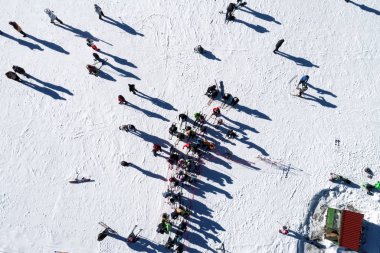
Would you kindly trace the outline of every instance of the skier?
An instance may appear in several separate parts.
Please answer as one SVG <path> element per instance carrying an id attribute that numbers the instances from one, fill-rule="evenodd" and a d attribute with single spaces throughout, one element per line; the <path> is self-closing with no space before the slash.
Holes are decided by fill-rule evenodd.
<path id="1" fill-rule="evenodd" d="M 190 150 L 191 146 L 189 142 L 185 143 L 182 149 L 186 149 L 185 148 L 187 149 L 187 154 Z"/>
<path id="2" fill-rule="evenodd" d="M 10 71 L 5 74 L 5 75 L 10 79 L 20 82 L 22 81 L 20 77 L 15 73 L 11 71 Z"/>
<path id="3" fill-rule="evenodd" d="M 210 98 L 211 96 L 211 100 L 217 99 L 216 98 L 218 95 L 219 91 L 218 90 L 214 90 L 211 94 Z"/>
<path id="4" fill-rule="evenodd" d="M 218 119 L 217 124 L 215 127 L 217 129 L 223 124 L 223 120 L 222 119 Z"/>
<path id="5" fill-rule="evenodd" d="M 308 80 L 309 80 L 309 76 L 307 75 L 306 75 L 302 77 L 299 82 L 298 85 L 301 84 L 307 84 Z"/>
<path id="6" fill-rule="evenodd" d="M 207 133 L 207 127 L 205 126 L 201 126 L 200 129 L 200 134 L 202 134 L 203 135 Z"/>
<path id="7" fill-rule="evenodd" d="M 86 39 L 87 43 L 87 47 L 88 46 L 95 50 L 96 51 L 100 51 L 99 47 L 98 49 L 97 46 L 93 43 L 94 41 L 92 39 L 88 38 Z"/>
<path id="8" fill-rule="evenodd" d="M 183 253 L 184 245 L 181 243 L 179 243 L 177 247 L 175 252 L 178 253 Z"/>
<path id="9" fill-rule="evenodd" d="M 49 9 L 45 9 L 44 12 L 50 17 L 51 21 L 51 23 L 55 24 L 54 21 L 57 20 L 60 24 L 64 24 L 63 23 L 54 13 L 54 11 L 52 11 Z"/>
<path id="10" fill-rule="evenodd" d="M 165 244 L 165 248 L 170 249 L 174 246 L 174 243 L 172 239 L 171 238 L 170 236 Z"/>
<path id="11" fill-rule="evenodd" d="M 169 129 L 169 130 L 170 135 L 174 135 L 177 133 L 177 129 L 179 128 L 177 128 L 175 123 L 173 123 Z"/>
<path id="12" fill-rule="evenodd" d="M 130 131 L 132 132 L 136 131 L 136 129 L 134 125 L 130 124 L 126 125 L 123 125 L 119 127 L 119 131 L 120 130 L 128 132 Z"/>
<path id="13" fill-rule="evenodd" d="M 107 237 L 108 234 L 109 236 L 109 230 L 107 227 L 105 230 L 98 234 L 98 238 L 97 239 L 98 241 L 102 241 L 105 237 Z"/>
<path id="14" fill-rule="evenodd" d="M 306 75 L 302 77 L 299 82 L 297 86 L 297 89 L 299 89 L 299 95 L 297 96 L 301 97 L 303 94 L 308 88 L 307 83 L 309 79 L 309 77 L 310 76 Z M 301 88 L 299 88 L 299 86 L 301 83 Z"/>
<path id="15" fill-rule="evenodd" d="M 99 71 L 95 66 L 88 64 L 86 67 L 89 72 L 89 74 L 93 74 L 93 75 L 97 76 L 99 75 Z"/>
<path id="16" fill-rule="evenodd" d="M 131 165 L 132 164 L 125 161 L 122 161 L 120 164 L 125 167 L 127 167 Z"/>
<path id="17" fill-rule="evenodd" d="M 126 106 L 127 102 L 123 96 L 122 95 L 118 95 L 118 98 L 119 104 L 125 104 Z"/>
<path id="18" fill-rule="evenodd" d="M 103 62 L 103 61 L 97 53 L 93 53 L 94 61 L 97 62 Z"/>
<path id="19" fill-rule="evenodd" d="M 16 22 L 12 21 L 8 23 L 12 26 L 14 26 L 12 27 L 23 35 L 23 37 L 26 37 L 27 35 Z"/>
<path id="20" fill-rule="evenodd" d="M 231 107 L 235 107 L 239 102 L 240 101 L 239 98 L 235 97 L 234 97 L 230 104 Z"/>
<path id="21" fill-rule="evenodd" d="M 133 93 L 133 94 L 137 94 L 135 93 L 138 92 L 136 88 L 135 89 L 135 84 L 128 84 L 129 87 L 129 91 Z"/>
<path id="22" fill-rule="evenodd" d="M 227 8 L 226 17 L 226 21 L 231 21 L 235 19 L 235 16 L 234 18 L 233 13 L 237 7 L 236 4 L 232 3 L 230 3 Z"/>
<path id="23" fill-rule="evenodd" d="M 283 226 L 282 229 L 279 230 L 280 233 L 286 235 L 289 233 L 289 230 L 287 226 Z"/>
<path id="24" fill-rule="evenodd" d="M 178 226 L 179 229 L 183 231 L 186 231 L 187 227 L 187 223 L 186 220 L 183 220 Z"/>
<path id="25" fill-rule="evenodd" d="M 367 190 L 367 194 L 369 195 L 373 195 L 373 191 L 375 187 L 373 187 L 375 186 L 368 183 L 366 183 L 362 186 Z"/>
<path id="26" fill-rule="evenodd" d="M 194 48 L 194 52 L 201 54 L 205 53 L 204 52 L 204 48 L 200 45 L 199 45 Z"/>
<path id="27" fill-rule="evenodd" d="M 199 120 L 202 115 L 200 112 L 196 112 L 194 115 L 195 120 L 198 121 L 199 121 Z"/>
<path id="28" fill-rule="evenodd" d="M 212 115 L 214 115 L 216 117 L 220 116 L 221 112 L 220 113 L 220 108 L 218 107 L 216 107 L 212 109 Z"/>
<path id="29" fill-rule="evenodd" d="M 99 16 L 99 19 L 102 19 L 102 16 L 106 17 L 103 12 L 101 8 L 102 7 L 100 7 L 96 4 L 94 4 L 94 7 L 96 12 Z"/>
<path id="30" fill-rule="evenodd" d="M 11 68 L 17 73 L 23 75 L 28 78 L 29 78 L 29 76 L 24 69 L 18 66 L 15 66 L 15 65 Z"/>
<path id="31" fill-rule="evenodd" d="M 206 94 L 209 98 L 211 96 L 213 92 L 217 89 L 216 85 L 211 85 L 213 86 L 208 87 L 205 96 Z"/>
<path id="32" fill-rule="evenodd" d="M 161 152 L 162 150 L 161 146 L 158 144 L 154 144 L 153 147 L 152 151 L 155 157 L 156 155 L 157 157 L 157 152 Z"/>
<path id="33" fill-rule="evenodd" d="M 187 115 L 183 113 L 179 114 L 179 119 L 181 122 L 186 121 L 187 121 Z"/>
<path id="34" fill-rule="evenodd" d="M 284 39 L 282 39 L 278 41 L 275 46 L 275 51 L 274 49 L 273 53 L 276 53 L 284 42 Z"/>
<path id="35" fill-rule="evenodd" d="M 235 133 L 233 130 L 229 130 L 226 135 L 228 139 L 233 139 L 237 137 L 236 131 Z"/>
<path id="36" fill-rule="evenodd" d="M 222 96 L 223 104 L 226 104 L 231 97 L 232 97 L 231 94 L 227 93 Z"/>

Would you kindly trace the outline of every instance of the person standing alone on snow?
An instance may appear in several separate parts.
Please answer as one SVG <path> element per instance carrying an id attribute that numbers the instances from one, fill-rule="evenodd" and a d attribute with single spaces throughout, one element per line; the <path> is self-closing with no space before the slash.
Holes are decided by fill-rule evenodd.
<path id="1" fill-rule="evenodd" d="M 12 21 L 8 23 L 12 26 L 14 26 L 12 27 L 23 35 L 23 37 L 25 37 L 28 35 L 24 32 L 23 32 L 21 28 L 16 22 Z"/>
<path id="2" fill-rule="evenodd" d="M 105 17 L 104 13 L 102 11 L 101 7 L 96 4 L 94 4 L 95 10 L 98 15 L 99 15 L 99 19 L 103 19 L 102 18 L 103 15 Z"/>
<path id="3" fill-rule="evenodd" d="M 135 84 L 128 84 L 129 88 L 129 91 L 136 95 L 136 92 L 138 92 L 136 88 L 135 89 Z"/>
<path id="4" fill-rule="evenodd" d="M 275 49 L 273 52 L 274 53 L 276 53 L 282 45 L 284 43 L 284 39 L 279 40 L 276 44 Z"/>
<path id="5" fill-rule="evenodd" d="M 299 82 L 297 86 L 297 89 L 299 89 L 299 95 L 297 96 L 301 97 L 303 94 L 308 88 L 307 83 L 309 79 L 309 77 L 310 76 L 306 75 L 302 77 Z M 301 88 L 299 88 L 299 86 L 301 83 Z"/>
<path id="6" fill-rule="evenodd" d="M 55 12 L 50 10 L 50 9 L 46 9 L 44 10 L 46 14 L 50 17 L 51 21 L 51 23 L 55 24 L 54 21 L 57 20 L 60 24 L 64 24 L 63 23 L 54 13 Z"/>

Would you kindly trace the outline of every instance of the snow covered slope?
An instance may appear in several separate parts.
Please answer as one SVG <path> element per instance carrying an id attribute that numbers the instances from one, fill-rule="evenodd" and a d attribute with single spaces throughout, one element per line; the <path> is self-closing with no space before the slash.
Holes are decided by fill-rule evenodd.
<path id="1" fill-rule="evenodd" d="M 209 135 L 218 146 L 207 158 L 194 193 L 192 225 L 185 239 L 187 252 L 213 252 L 223 241 L 228 252 L 306 252 L 296 239 L 280 235 L 277 230 L 285 224 L 302 234 L 308 234 L 309 202 L 315 195 L 333 186 L 326 178 L 332 171 L 346 176 L 359 185 L 368 180 L 362 173 L 363 167 L 369 167 L 376 173 L 372 183 L 379 180 L 380 126 L 380 91 L 378 77 L 380 70 L 380 2 L 375 0 L 335 1 L 296 0 L 278 1 L 248 1 L 247 7 L 235 12 L 236 22 L 225 24 L 223 14 L 229 1 L 152 1 L 41 1 L 1 0 L 0 18 L 0 65 L 1 73 L 9 72 L 14 64 L 23 67 L 32 77 L 23 84 L 8 79 L 2 74 L 0 81 L 0 168 L 0 252 L 43 252 L 66 251 L 72 253 L 113 252 L 161 252 L 165 237 L 154 232 L 168 206 L 161 194 L 167 188 L 167 160 L 151 155 L 152 143 L 160 143 L 166 151 L 173 141 L 168 140 L 168 128 L 180 113 L 188 111 L 190 118 L 197 110 L 209 114 L 218 101 L 207 107 L 208 98 L 204 94 L 209 85 L 222 81 L 224 91 L 241 98 L 237 110 L 221 111 L 226 125 L 219 130 L 211 128 Z M 363 189 L 342 189 L 348 200 L 362 212 L 371 214 L 372 223 L 380 222 L 379 197 L 366 195 Z M 136 223 L 143 228 L 144 244 L 132 245 L 110 238 L 98 243 L 96 237 L 101 230 L 98 221 L 104 221 L 121 235 L 127 236 Z M 97 77 L 88 74 L 85 65 L 93 63 L 92 50 L 86 44 L 87 37 L 94 37 L 102 58 L 108 58 L 108 64 L 102 67 L 103 74 Z M 310 75 L 308 95 L 303 99 L 289 95 L 304 74 Z M 68 184 L 77 171 L 83 176 L 91 176 L 96 182 L 76 185 Z M 44 8 L 50 8 L 67 25 L 51 25 Z M 143 133 L 139 136 L 122 132 L 117 128 L 123 124 L 133 124 Z M 259 159 L 257 154 L 288 166 L 289 172 Z M 30 37 L 24 38 L 9 25 L 8 21 L 16 21 Z M 100 21 L 93 7 L 97 2 L 110 19 Z M 223 142 L 227 129 L 237 130 L 238 140 Z M 286 54 L 273 54 L 274 45 L 281 37 L 286 40 L 280 50 Z M 211 52 L 205 57 L 192 51 L 198 43 Z M 128 91 L 128 82 L 148 96 L 135 96 Z M 135 106 L 123 106 L 116 103 L 119 93 Z M 235 154 L 230 161 L 221 155 L 226 148 Z M 133 162 L 136 166 L 124 168 L 119 165 L 121 160 Z M 336 139 L 340 139 L 340 147 L 333 145 Z M 356 195 L 362 198 L 359 204 Z"/>

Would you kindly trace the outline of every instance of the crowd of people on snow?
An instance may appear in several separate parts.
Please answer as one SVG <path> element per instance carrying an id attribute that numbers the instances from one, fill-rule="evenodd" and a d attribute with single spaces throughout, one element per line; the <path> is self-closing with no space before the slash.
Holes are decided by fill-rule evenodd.
<path id="1" fill-rule="evenodd" d="M 191 191 L 189 190 L 196 181 L 197 176 L 201 174 L 201 158 L 209 152 L 216 148 L 215 144 L 207 139 L 207 125 L 218 130 L 220 126 L 224 123 L 220 117 L 223 110 L 228 110 L 237 106 L 239 102 L 239 97 L 234 97 L 227 92 L 220 97 L 221 104 L 211 109 L 210 115 L 206 115 L 202 111 L 194 113 L 194 120 L 190 122 L 187 113 L 182 113 L 178 115 L 179 127 L 175 122 L 169 127 L 170 141 L 173 136 L 177 138 L 174 142 L 169 151 L 169 157 L 167 158 L 169 174 L 167 191 L 162 194 L 171 209 L 171 213 L 164 212 L 161 216 L 161 221 L 157 227 L 157 233 L 170 235 L 164 246 L 169 249 L 174 249 L 178 253 L 183 252 L 184 248 L 183 237 L 188 227 L 189 217 L 192 213 L 191 206 Z M 99 75 L 101 67 L 106 63 L 107 59 L 101 59 L 97 53 L 93 53 L 94 60 L 94 64 L 88 64 L 86 67 L 90 74 L 97 76 Z M 227 7 L 225 18 L 226 22 L 235 20 L 234 11 L 247 5 L 247 1 L 237 0 L 237 3 L 230 3 Z M 11 71 L 6 72 L 7 78 L 20 82 L 23 82 L 19 75 L 30 77 L 22 67 L 17 66 L 13 66 Z M 217 84 L 208 87 L 205 94 L 209 97 L 208 107 L 217 99 L 220 94 Z M 307 91 L 309 76 L 305 74 L 299 81 L 296 88 L 299 92 L 296 95 L 300 97 Z M 338 183 L 352 184 L 350 180 L 338 174 L 331 173 L 330 181 Z M 49 16 L 51 24 L 64 24 L 51 9 L 45 9 L 44 12 Z M 373 185 L 367 183 L 363 186 L 370 195 L 374 190 L 380 190 L 380 181 Z M 137 130 L 135 126 L 131 124 L 119 126 L 120 131 L 131 132 L 136 132 Z M 24 37 L 28 36 L 16 22 L 12 21 L 8 23 Z M 160 144 L 154 142 L 152 152 L 155 157 L 163 151 Z M 107 18 L 98 4 L 94 4 L 94 8 L 100 19 Z M 86 38 L 87 45 L 96 51 L 101 51 L 94 43 L 94 39 Z M 234 139 L 238 137 L 236 132 L 231 129 L 225 133 L 225 137 L 229 139 Z M 108 234 L 114 231 L 107 227 L 98 237 L 99 241 L 103 240 Z M 128 238 L 128 242 L 135 243 L 138 239 L 138 235 L 132 232 Z M 281 39 L 276 44 L 273 53 L 277 54 L 285 40 Z M 195 53 L 204 54 L 206 51 L 200 44 L 194 48 Z M 127 105 L 128 103 L 123 95 L 118 95 L 118 100 L 119 104 Z M 134 94 L 139 93 L 134 84 L 128 84 L 129 91 Z M 287 225 L 278 231 L 286 236 L 289 232 Z M 183 142 L 182 152 L 177 149 L 178 142 Z M 126 167 L 132 164 L 122 160 L 121 165 Z M 229 159 L 233 154 L 229 152 L 224 155 Z M 184 197 L 184 192 L 187 188 L 188 197 Z M 99 67 L 96 65 L 100 63 Z"/>

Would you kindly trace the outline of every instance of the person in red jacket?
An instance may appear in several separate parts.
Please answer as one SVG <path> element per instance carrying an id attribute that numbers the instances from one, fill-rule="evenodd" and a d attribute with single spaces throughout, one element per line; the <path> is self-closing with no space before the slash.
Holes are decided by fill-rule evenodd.
<path id="1" fill-rule="evenodd" d="M 161 152 L 162 150 L 160 145 L 158 144 L 154 144 L 153 146 L 153 150 L 152 151 L 155 157 L 156 155 L 157 157 L 157 152 Z"/>
<path id="2" fill-rule="evenodd" d="M 123 96 L 121 95 L 119 95 L 118 98 L 119 104 L 127 104 L 127 102 Z"/>
<path id="3" fill-rule="evenodd" d="M 216 116 L 216 117 L 220 116 L 221 112 L 220 113 L 220 108 L 219 107 L 215 107 L 214 109 L 213 107 L 213 111 L 212 115 Z"/>

